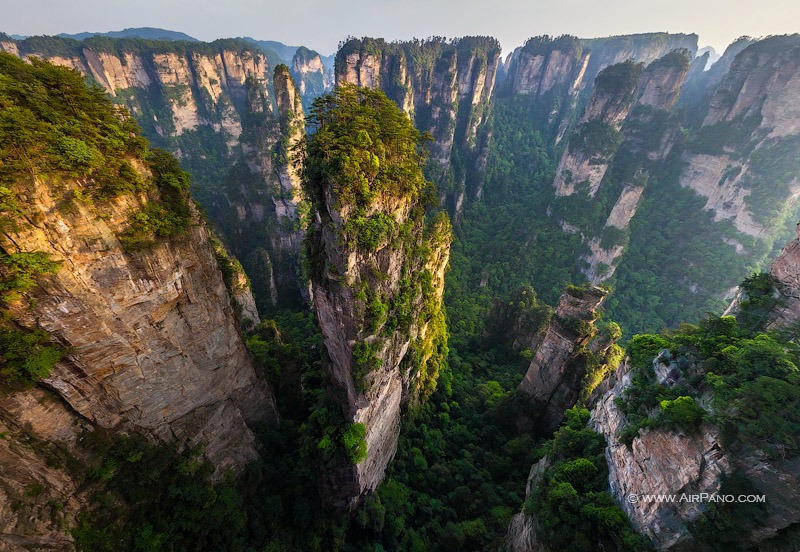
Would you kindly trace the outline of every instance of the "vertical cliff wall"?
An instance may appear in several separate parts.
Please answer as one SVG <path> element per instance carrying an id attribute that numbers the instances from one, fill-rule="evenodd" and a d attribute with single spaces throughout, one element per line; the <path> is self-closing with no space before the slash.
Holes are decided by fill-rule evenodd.
<path id="1" fill-rule="evenodd" d="M 196 218 L 184 239 L 158 244 L 147 252 L 127 254 L 119 241 L 141 205 L 138 198 L 121 198 L 104 206 L 102 220 L 91 206 L 76 205 L 69 214 L 56 209 L 64 194 L 82 189 L 79 183 L 67 184 L 56 194 L 45 181 L 35 182 L 26 207 L 30 217 L 43 221 L 2 235 L 2 248 L 9 254 L 28 251 L 44 252 L 63 263 L 60 272 L 30 294 L 37 306 L 18 315 L 18 322 L 24 327 L 45 329 L 72 352 L 42 383 L 59 394 L 76 412 L 102 427 L 132 427 L 165 442 L 179 441 L 191 445 L 207 444 L 206 454 L 223 470 L 256 459 L 253 437 L 246 424 L 276 418 L 274 401 L 265 383 L 258 378 L 238 330 L 230 298 L 208 239 L 208 232 Z"/>
<path id="2" fill-rule="evenodd" d="M 676 49 L 686 49 L 692 57 L 697 50 L 697 35 L 652 33 L 592 39 L 582 39 L 567 35 L 555 38 L 548 36 L 533 37 L 511 54 L 506 62 L 507 72 L 502 89 L 503 94 L 529 96 L 537 100 L 538 106 L 535 110 L 542 128 L 558 143 L 574 123 L 590 94 L 597 77 L 607 67 L 628 61 L 647 65 Z"/>
<path id="3" fill-rule="evenodd" d="M 595 287 L 580 288 L 570 287 L 563 295 L 518 389 L 530 400 L 530 409 L 517 421 L 520 427 L 544 435 L 550 435 L 557 429 L 563 419 L 565 411 L 575 405 L 580 397 L 586 397 L 607 371 L 613 371 L 620 359 L 614 342 L 617 337 L 598 331 L 594 324 L 599 315 L 597 310 L 607 294 L 605 290 Z"/>
<path id="4" fill-rule="evenodd" d="M 578 125 L 572 134 L 559 164 L 554 183 L 557 195 L 564 196 L 574 194 L 578 187 L 585 188 L 590 197 L 596 194 L 611 159 L 619 143 L 619 133 L 622 125 L 634 103 L 636 90 L 643 71 L 643 65 L 628 61 L 623 63 L 609 67 L 599 74 L 594 84 L 592 95 L 580 120 Z"/>
<path id="5" fill-rule="evenodd" d="M 382 92 L 342 85 L 321 104 L 310 120 L 317 130 L 309 140 L 304 176 L 314 219 L 309 236 L 314 305 L 328 355 L 332 389 L 348 422 L 363 425 L 366 459 L 344 459 L 333 472 L 325 475 L 328 481 L 327 498 L 341 505 L 353 505 L 360 495 L 377 487 L 396 449 L 402 405 L 421 401 L 435 389 L 439 368 L 445 357 L 447 336 L 442 305 L 444 274 L 449 258 L 450 228 L 446 217 L 440 216 L 425 224 L 425 210 L 435 195 L 420 173 L 417 149 L 420 137 L 405 113 L 399 111 Z"/>
<path id="6" fill-rule="evenodd" d="M 274 398 L 266 382 L 257 374 L 239 327 L 259 321 L 245 279 L 211 235 L 188 194 L 189 177 L 166 151 L 150 150 L 128 115 L 115 109 L 101 92 L 86 88 L 81 75 L 43 62 L 27 63 L 0 53 L 4 133 L 0 137 L 0 184 L 4 198 L 0 207 L 0 309 L 2 313 L 0 371 L 0 422 L 15 440 L 4 445 L 1 491 L 12 501 L 10 516 L 3 516 L 3 531 L 16 535 L 11 542 L 67 542 L 56 525 L 62 518 L 68 524 L 84 501 L 80 487 L 80 466 L 88 461 L 88 453 L 76 450 L 80 433 L 97 428 L 144 436 L 148 441 L 200 448 L 216 469 L 217 478 L 258 458 L 252 426 L 278 421 Z M 26 497 L 19 490 L 27 485 L 43 490 Z M 49 497 L 64 505 L 62 512 L 45 500 Z"/>
<path id="7" fill-rule="evenodd" d="M 300 300 L 301 288 L 297 280 L 297 255 L 301 237 L 295 216 L 299 195 L 286 190 L 291 186 L 285 178 L 289 150 L 280 145 L 290 138 L 283 133 L 286 126 L 275 113 L 276 96 L 283 92 L 273 86 L 273 70 L 264 52 L 242 40 L 221 40 L 211 43 L 180 43 L 96 37 L 81 41 L 51 37 L 40 37 L 17 42 L 3 42 L 0 48 L 26 58 L 39 57 L 80 71 L 100 84 L 116 103 L 128 108 L 152 143 L 173 152 L 193 175 L 193 195 L 209 214 L 230 249 L 240 259 L 256 284 L 254 289 L 259 308 L 269 309 L 279 304 L 293 304 Z M 308 60 L 298 58 L 297 74 L 310 83 L 313 61 L 312 56 Z M 290 86 L 284 78 L 278 85 L 282 89 Z M 308 97 L 319 92 L 315 88 L 307 92 Z"/>
<path id="8" fill-rule="evenodd" d="M 453 212 L 460 213 L 467 194 L 479 196 L 481 192 L 481 173 L 485 167 L 488 138 L 485 127 L 500 56 L 499 42 L 487 37 L 465 37 L 446 42 L 442 39 L 395 43 L 387 43 L 381 39 L 353 39 L 344 44 L 336 55 L 336 80 L 382 90 L 411 116 L 418 129 L 432 133 L 435 142 L 430 146 L 431 162 L 428 170 Z"/>
<path id="9" fill-rule="evenodd" d="M 711 97 L 695 139 L 688 147 L 683 159 L 687 165 L 681 176 L 681 184 L 690 188 L 706 199 L 705 209 L 713 213 L 715 220 L 730 220 L 738 231 L 745 236 L 767 240 L 784 220 L 787 206 L 792 206 L 800 190 L 800 185 L 794 173 L 800 129 L 800 115 L 795 100 L 800 94 L 800 37 L 794 36 L 768 38 L 746 47 L 734 58 L 727 74 L 718 84 Z"/>
<path id="10" fill-rule="evenodd" d="M 303 100 L 303 106 L 307 109 L 315 98 L 329 91 L 334 83 L 334 75 L 331 67 L 326 67 L 319 53 L 304 47 L 299 47 L 293 56 L 291 62 L 291 74 L 297 85 L 299 93 Z"/>

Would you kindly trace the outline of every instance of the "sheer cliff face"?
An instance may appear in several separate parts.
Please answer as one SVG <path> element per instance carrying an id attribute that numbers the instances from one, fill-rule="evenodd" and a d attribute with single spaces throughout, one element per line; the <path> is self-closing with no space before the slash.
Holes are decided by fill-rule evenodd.
<path id="1" fill-rule="evenodd" d="M 697 35 L 655 33 L 595 39 L 581 39 L 567 35 L 553 39 L 548 36 L 533 37 L 522 47 L 517 49 L 507 61 L 508 69 L 505 86 L 514 94 L 532 94 L 538 96 L 557 87 L 562 87 L 561 92 L 567 93 L 590 88 L 597 76 L 607 67 L 630 60 L 646 65 L 677 49 L 686 49 L 693 56 L 697 49 Z"/>
<path id="2" fill-rule="evenodd" d="M 178 136 L 203 126 L 226 132 L 229 146 L 234 146 L 242 131 L 242 119 L 245 109 L 248 88 L 269 82 L 271 78 L 271 70 L 265 56 L 261 52 L 227 49 L 223 46 L 206 49 L 188 47 L 180 52 L 157 46 L 150 51 L 126 51 L 125 41 L 119 41 L 120 49 L 104 50 L 85 46 L 71 55 L 50 55 L 45 51 L 15 51 L 25 57 L 34 56 L 47 59 L 56 64 L 74 68 L 93 78 L 111 95 L 119 99 L 137 118 L 146 134 L 152 132 L 162 136 Z M 261 108 L 270 110 L 272 106 L 268 103 Z"/>
<path id="3" fill-rule="evenodd" d="M 1 235 L 2 247 L 6 252 L 40 251 L 63 263 L 58 274 L 43 281 L 30 295 L 35 307 L 18 309 L 17 320 L 24 327 L 45 329 L 71 352 L 42 383 L 62 398 L 74 411 L 98 426 L 138 431 L 156 440 L 193 446 L 204 444 L 207 457 L 216 464 L 219 473 L 240 467 L 257 456 L 249 424 L 277 418 L 271 390 L 257 376 L 238 329 L 229 294 L 218 267 L 206 228 L 196 219 L 185 237 L 162 241 L 149 250 L 137 253 L 125 253 L 120 240 L 144 199 L 126 195 L 110 201 L 101 208 L 75 201 L 65 210 L 64 199 L 82 188 L 76 181 L 59 183 L 36 180 L 26 188 L 26 223 Z"/>
<path id="4" fill-rule="evenodd" d="M 433 40 L 425 42 L 387 43 L 379 39 L 352 40 L 344 45 L 336 56 L 336 80 L 382 90 L 412 117 L 417 128 L 431 133 L 435 141 L 430 146 L 433 176 L 440 188 L 445 189 L 445 199 L 456 213 L 460 212 L 466 194 L 480 195 L 480 176 L 473 183 L 451 174 L 451 155 L 455 147 L 469 166 L 475 167 L 481 173 L 485 165 L 488 143 L 485 127 L 500 57 L 500 46 L 495 40 L 481 37 L 466 37 L 449 43 Z"/>
<path id="5" fill-rule="evenodd" d="M 610 160 L 616 150 L 619 131 L 633 104 L 638 83 L 642 73 L 642 66 L 631 61 L 609 67 L 597 77 L 591 97 L 578 126 L 574 131 L 560 161 L 554 183 L 556 194 L 562 196 L 571 195 L 577 191 L 578 186 L 586 186 L 590 197 L 595 195 L 605 174 Z"/>
<path id="6" fill-rule="evenodd" d="M 538 347 L 519 388 L 529 399 L 533 407 L 534 417 L 520 420 L 519 425 L 547 436 L 557 429 L 563 418 L 564 411 L 573 406 L 582 392 L 583 381 L 587 373 L 579 349 L 588 347 L 596 352 L 605 351 L 614 343 L 598 339 L 593 340 L 595 329 L 593 324 L 597 316 L 596 310 L 605 298 L 607 292 L 599 288 L 568 290 L 563 294 L 553 317 Z"/>
<path id="7" fill-rule="evenodd" d="M 788 326 L 800 320 L 800 224 L 797 229 L 797 238 L 787 244 L 773 263 L 770 269 L 770 274 L 776 278 L 780 285 L 779 287 L 784 305 L 776 309 L 776 319 L 770 324 L 770 328 L 775 328 Z M 735 303 L 732 307 L 736 307 Z"/>
<path id="8" fill-rule="evenodd" d="M 409 119 L 380 92 L 345 85 L 336 89 L 325 105 L 332 106 L 311 120 L 319 129 L 309 140 L 304 176 L 313 211 L 308 241 L 314 304 L 328 357 L 332 390 L 348 422 L 364 424 L 367 458 L 356 465 L 346 461 L 326 477 L 330 488 L 324 492 L 326 498 L 340 505 L 353 505 L 363 493 L 376 488 L 396 450 L 402 406 L 417 404 L 435 390 L 438 372 L 447 352 L 447 337 L 442 300 L 445 270 L 449 260 L 450 224 L 442 213 L 426 224 L 425 209 L 435 196 L 431 185 L 422 178 L 416 147 L 420 138 Z M 359 147 L 348 149 L 356 133 Z M 351 127 L 354 120 L 362 121 L 357 131 Z"/>
<path id="9" fill-rule="evenodd" d="M 254 289 L 259 308 L 268 309 L 279 303 L 296 304 L 303 293 L 296 277 L 302 232 L 296 215 L 300 187 L 290 164 L 287 145 L 296 142 L 297 137 L 285 134 L 288 109 L 292 111 L 292 120 L 302 121 L 302 106 L 292 104 L 275 113 L 279 94 L 296 95 L 291 77 L 273 85 L 273 70 L 264 54 L 247 44 L 229 41 L 181 46 L 166 42 L 153 42 L 152 47 L 142 48 L 129 40 L 110 40 L 110 47 L 101 48 L 86 43 L 71 41 L 72 54 L 55 54 L 45 49 L 37 52 L 35 44 L 7 42 L 0 47 L 23 57 L 36 56 L 76 69 L 96 80 L 117 103 L 128 108 L 150 141 L 173 152 L 192 174 L 197 198 L 221 232 L 231 250 L 242 262 L 255 283 Z M 299 74 L 309 83 L 311 67 L 298 62 Z"/>
<path id="10" fill-rule="evenodd" d="M 627 61 L 649 64 L 676 49 L 686 49 L 692 57 L 697 49 L 697 35 L 655 33 L 595 39 L 581 39 L 567 35 L 556 38 L 547 36 L 533 37 L 523 46 L 514 51 L 506 62 L 507 73 L 503 87 L 504 94 L 530 95 L 541 101 L 554 140 L 561 141 L 579 104 L 579 97 L 585 97 L 593 92 L 593 84 L 600 73 L 608 67 Z"/>
<path id="11" fill-rule="evenodd" d="M 654 494 L 672 495 L 706 493 L 711 494 L 720 492 L 723 477 L 732 472 L 731 463 L 723 448 L 719 430 L 710 426 L 703 426 L 699 432 L 692 434 L 659 430 L 644 431 L 634 439 L 630 447 L 620 441 L 619 433 L 628 422 L 615 401 L 630 384 L 631 374 L 621 368 L 611 389 L 599 398 L 592 411 L 591 426 L 605 436 L 607 441 L 606 458 L 609 468 L 609 483 L 611 491 L 637 531 L 649 536 L 658 550 L 674 549 L 679 550 L 691 540 L 688 526 L 705 512 L 706 504 L 690 502 L 662 503 L 633 502 L 627 497 Z"/>
<path id="12" fill-rule="evenodd" d="M 309 107 L 313 99 L 327 92 L 332 88 L 334 79 L 333 73 L 330 68 L 326 68 L 320 55 L 314 51 L 301 46 L 292 57 L 291 74 L 297 84 L 298 92 L 303 99 L 304 107 Z"/>
<path id="13" fill-rule="evenodd" d="M 596 79 L 592 94 L 577 127 L 572 131 L 558 166 L 554 183 L 556 196 L 580 194 L 608 202 L 613 206 L 601 223 L 601 235 L 595 235 L 588 228 L 576 228 L 589 248 L 589 254 L 583 257 L 589 266 L 583 269 L 590 282 L 599 283 L 611 277 L 624 251 L 623 239 L 618 238 L 611 243 L 602 239 L 602 234 L 612 232 L 624 236 L 636 212 L 650 175 L 669 154 L 679 134 L 680 121 L 671 114 L 689 68 L 688 52 L 679 49 L 645 67 L 630 61 L 606 68 Z"/>
<path id="14" fill-rule="evenodd" d="M 444 346 L 442 300 L 445 270 L 449 256 L 449 231 L 447 226 L 438 226 L 424 232 L 420 221 L 413 221 L 413 235 L 430 249 L 428 257 L 418 258 L 414 248 L 387 243 L 367 255 L 359 251 L 351 244 L 342 244 L 336 236 L 341 230 L 333 216 L 328 229 L 323 215 L 323 225 L 313 237 L 327 253 L 328 272 L 323 278 L 312 280 L 314 305 L 330 361 L 329 366 L 335 391 L 349 421 L 366 425 L 367 460 L 333 475 L 338 496 L 332 497 L 336 503 L 349 503 L 367 491 L 375 489 L 383 479 L 385 470 L 396 450 L 402 407 L 418 403 L 433 391 Z M 390 307 L 408 299 L 409 321 L 398 326 L 395 311 L 377 324 L 371 314 L 373 296 Z M 402 224 L 408 223 L 410 204 L 393 202 L 374 206 L 375 212 L 387 214 Z M 423 276 L 428 282 L 410 282 L 416 275 Z"/>
<path id="15" fill-rule="evenodd" d="M 732 62 L 728 72 L 715 88 L 705 109 L 705 115 L 697 132 L 697 140 L 688 147 L 683 159 L 687 166 L 681 176 L 681 184 L 692 189 L 706 199 L 705 209 L 713 212 L 715 220 L 730 220 L 739 232 L 749 238 L 769 238 L 774 232 L 775 221 L 781 220 L 800 192 L 800 183 L 794 173 L 794 164 L 800 152 L 800 111 L 795 100 L 800 92 L 800 37 L 794 35 L 787 37 L 772 37 L 752 44 L 741 50 Z"/>
<path id="16" fill-rule="evenodd" d="M 77 526 L 77 515 L 89 506 L 90 501 L 82 479 L 78 474 L 93 459 L 87 456 L 86 450 L 78 446 L 83 433 L 92 429 L 92 424 L 78 415 L 55 395 L 43 389 L 34 389 L 3 396 L 0 402 L 0 432 L 5 436 L 0 441 L 0 532 L 4 549 L 13 550 L 44 549 L 74 551 L 73 541 L 63 529 Z"/>

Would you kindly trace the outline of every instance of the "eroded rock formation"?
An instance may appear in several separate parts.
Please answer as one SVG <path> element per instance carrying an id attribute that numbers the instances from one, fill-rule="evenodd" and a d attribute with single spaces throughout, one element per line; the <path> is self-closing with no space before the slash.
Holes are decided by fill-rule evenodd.
<path id="1" fill-rule="evenodd" d="M 598 287 L 570 288 L 562 295 L 558 306 L 518 389 L 531 401 L 530 415 L 521 416 L 519 425 L 547 436 L 557 429 L 563 418 L 565 410 L 574 406 L 584 389 L 584 379 L 587 373 L 583 355 L 588 351 L 592 353 L 605 352 L 613 345 L 613 340 L 595 339 L 596 330 L 593 324 L 598 315 L 596 311 L 608 293 Z"/>
<path id="2" fill-rule="evenodd" d="M 327 130 L 322 144 L 310 139 L 306 176 L 315 221 L 309 231 L 314 305 L 329 359 L 328 365 L 334 393 L 348 422 L 364 425 L 367 457 L 354 465 L 346 458 L 334 472 L 327 475 L 327 499 L 342 505 L 353 505 L 362 494 L 376 488 L 396 450 L 402 405 L 416 404 L 434 391 L 439 368 L 446 353 L 446 333 L 442 299 L 445 270 L 449 259 L 450 227 L 446 217 L 439 215 L 426 225 L 423 214 L 432 193 L 415 164 L 417 135 L 406 116 L 397 110 L 383 94 L 345 85 L 334 93 L 337 106 L 313 121 Z M 364 124 L 358 134 L 364 153 L 352 152 L 348 166 L 336 155 L 324 155 L 317 147 L 334 147 L 337 132 L 352 132 L 348 122 L 360 118 Z M 353 175 L 363 172 L 368 187 L 351 189 Z M 358 161 L 360 155 L 372 156 L 369 163 Z M 360 104 L 358 115 L 347 111 Z M 392 174 L 404 174 L 399 181 Z"/>
<path id="3" fill-rule="evenodd" d="M 382 90 L 411 116 L 418 129 L 432 133 L 434 141 L 431 147 L 432 175 L 453 212 L 460 213 L 466 194 L 480 195 L 481 180 L 479 176 L 474 182 L 467 182 L 465 175 L 455 175 L 451 166 L 451 155 L 454 148 L 459 151 L 465 166 L 471 166 L 482 172 L 488 146 L 488 136 L 484 130 L 500 58 L 500 47 L 496 40 L 486 37 L 465 37 L 448 43 L 442 39 L 397 43 L 387 43 L 381 39 L 354 39 L 343 45 L 336 56 L 336 80 Z"/>

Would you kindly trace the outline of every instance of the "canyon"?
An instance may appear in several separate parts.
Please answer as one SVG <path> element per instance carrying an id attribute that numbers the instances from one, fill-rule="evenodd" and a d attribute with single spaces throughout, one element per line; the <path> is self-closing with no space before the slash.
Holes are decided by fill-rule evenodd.
<path id="1" fill-rule="evenodd" d="M 798 321 L 798 240 L 785 244 L 797 220 L 800 64 L 798 35 L 738 40 L 709 68 L 693 34 L 651 33 L 610 38 L 534 37 L 502 59 L 499 42 L 489 36 L 390 42 L 376 38 L 346 39 L 332 59 L 311 50 L 246 39 L 192 42 L 103 37 L 0 39 L 0 50 L 36 66 L 35 57 L 75 70 L 131 115 L 152 145 L 169 151 L 193 177 L 183 233 L 137 235 L 146 214 L 172 196 L 159 183 L 160 171 L 146 155 L 123 154 L 133 191 L 100 198 L 94 173 L 23 172 L 0 186 L 2 209 L 18 203 L 20 225 L 0 226 L 2 255 L 42 254 L 59 265 L 8 305 L 8 323 L 18 332 L 43 332 L 65 352 L 49 374 L 28 387 L 3 383 L 0 411 L 0 543 L 12 550 L 35 546 L 72 550 L 82 514 L 97 507 L 88 473 L 106 464 L 97 452 L 82 443 L 89 435 L 132 436 L 178 451 L 200 450 L 211 467 L 209 486 L 240 477 L 254 485 L 297 485 L 287 496 L 269 497 L 270 529 L 247 527 L 262 546 L 304 546 L 269 534 L 285 512 L 302 521 L 311 510 L 322 520 L 352 520 L 339 529 L 297 524 L 319 550 L 345 539 L 393 548 L 411 548 L 398 526 L 439 508 L 432 526 L 452 535 L 447 543 L 411 530 L 414 546 L 478 548 L 503 541 L 509 550 L 548 550 L 547 529 L 531 511 L 561 460 L 545 452 L 544 440 L 571 425 L 571 408 L 586 409 L 587 428 L 602 438 L 607 491 L 623 522 L 659 550 L 702 549 L 708 509 L 698 504 L 631 504 L 630 494 L 716 493 L 742 474 L 754 490 L 774 497 L 753 522 L 739 527 L 748 546 L 792 547 L 799 518 L 790 504 L 799 489 L 796 457 L 787 447 L 782 458 L 751 445 L 731 446 L 724 428 L 707 415 L 695 431 L 642 425 L 623 406 L 643 371 L 674 394 L 700 372 L 699 361 L 659 350 L 649 366 L 635 367 L 616 341 L 716 312 L 736 294 L 730 313 L 749 300 L 738 282 L 770 263 L 779 305 L 768 317 L 770 330 L 790 331 Z M 463 444 L 450 497 L 437 497 L 417 511 L 400 509 L 419 489 L 402 476 L 418 469 L 417 485 L 447 480 L 441 442 L 463 440 L 481 424 L 481 442 L 503 435 L 496 451 Z M 492 494 L 483 478 L 509 477 L 537 453 L 526 484 L 520 479 L 491 513 L 466 510 L 470 491 Z M 693 399 L 710 414 L 712 392 L 692 381 Z M 53 149 L 66 158 L 82 155 L 70 135 Z M 309 494 L 292 478 L 299 473 L 311 480 Z"/>

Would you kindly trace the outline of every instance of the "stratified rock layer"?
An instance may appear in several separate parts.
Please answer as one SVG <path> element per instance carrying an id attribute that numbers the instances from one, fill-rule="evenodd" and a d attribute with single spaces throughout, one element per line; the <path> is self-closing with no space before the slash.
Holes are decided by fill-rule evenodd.
<path id="1" fill-rule="evenodd" d="M 120 241 L 133 214 L 140 208 L 143 198 L 121 196 L 102 205 L 102 217 L 94 205 L 73 201 L 68 209 L 63 207 L 64 196 L 82 188 L 76 181 L 53 184 L 36 179 L 26 189 L 25 223 L 15 231 L 7 230 L 0 239 L 5 252 L 40 251 L 63 263 L 58 274 L 43 281 L 31 294 L 36 306 L 20 310 L 17 321 L 25 326 L 44 329 L 70 349 L 70 354 L 43 383 L 66 401 L 75 412 L 101 427 L 131 429 L 160 441 L 206 446 L 206 456 L 216 465 L 218 473 L 239 468 L 257 456 L 249 424 L 277 418 L 271 390 L 257 376 L 239 330 L 230 299 L 205 228 L 196 218 L 185 237 L 159 241 L 152 249 L 137 253 L 126 253 Z"/>

